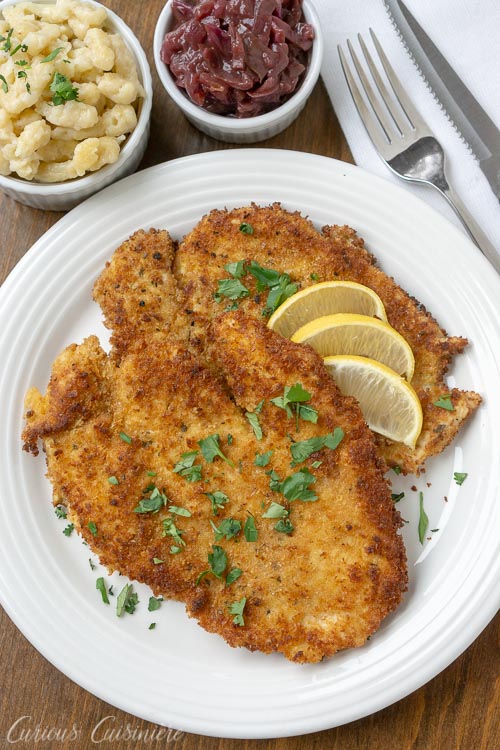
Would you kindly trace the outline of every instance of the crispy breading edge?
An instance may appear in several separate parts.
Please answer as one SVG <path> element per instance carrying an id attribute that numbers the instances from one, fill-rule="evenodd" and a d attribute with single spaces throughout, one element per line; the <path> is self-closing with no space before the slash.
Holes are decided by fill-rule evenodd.
<path id="1" fill-rule="evenodd" d="M 137 340 L 160 333 L 167 335 L 172 339 L 186 340 L 188 335 L 188 325 L 178 301 L 178 289 L 171 271 L 176 245 L 166 230 L 151 229 L 147 232 L 141 228 L 119 246 L 95 283 L 93 292 L 95 301 L 101 306 L 106 327 L 111 330 L 112 358 L 118 362 Z M 135 259 L 134 263 L 129 262 L 131 256 Z"/>
<path id="2" fill-rule="evenodd" d="M 108 380 L 109 362 L 96 336 L 89 336 L 81 345 L 71 344 L 58 357 L 54 365 L 45 396 L 35 387 L 30 388 L 25 397 L 25 426 L 22 433 L 23 449 L 38 456 L 39 451 L 37 439 L 69 429 L 89 419 L 104 409 L 110 393 Z M 78 366 L 72 361 L 77 348 L 80 356 Z"/>

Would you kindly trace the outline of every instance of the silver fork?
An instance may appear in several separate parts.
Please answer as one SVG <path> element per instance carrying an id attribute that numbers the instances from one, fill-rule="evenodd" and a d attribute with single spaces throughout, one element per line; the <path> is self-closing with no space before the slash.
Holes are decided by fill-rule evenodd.
<path id="1" fill-rule="evenodd" d="M 500 274 L 500 256 L 449 183 L 445 172 L 445 155 L 442 147 L 405 92 L 374 32 L 370 29 L 372 39 L 394 95 L 388 89 L 362 37 L 358 34 L 361 49 L 378 91 L 377 95 L 356 54 L 351 42 L 347 40 L 348 49 L 370 107 L 366 103 L 340 45 L 338 50 L 342 67 L 351 94 L 362 121 L 379 155 L 388 167 L 398 176 L 409 181 L 428 184 L 435 188 L 444 196 L 455 211 L 471 238 Z"/>

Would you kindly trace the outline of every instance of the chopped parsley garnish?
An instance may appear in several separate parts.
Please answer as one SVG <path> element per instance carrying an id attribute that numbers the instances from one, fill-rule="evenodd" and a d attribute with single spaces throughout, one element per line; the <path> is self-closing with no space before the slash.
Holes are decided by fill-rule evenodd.
<path id="1" fill-rule="evenodd" d="M 96 589 L 100 591 L 103 603 L 110 605 L 109 604 L 109 600 L 108 595 L 103 577 L 101 577 L 96 580 Z"/>
<path id="2" fill-rule="evenodd" d="M 343 429 L 336 427 L 333 432 L 323 436 L 314 437 L 307 440 L 293 443 L 290 447 L 293 459 L 293 466 L 306 460 L 312 454 L 326 447 L 332 450 L 336 449 L 344 437 Z"/>
<path id="3" fill-rule="evenodd" d="M 220 579 L 226 568 L 227 564 L 227 556 L 223 548 L 217 545 L 212 545 L 212 552 L 208 554 L 209 569 L 204 571 L 197 577 L 195 585 L 198 585 L 203 578 L 208 574 L 212 574 Z"/>
<path id="4" fill-rule="evenodd" d="M 227 442 L 228 446 L 232 445 L 233 441 L 233 437 L 232 434 L 228 434 L 227 437 Z"/>
<path id="5" fill-rule="evenodd" d="M 154 557 L 153 559 L 153 563 L 156 565 L 165 563 L 164 562 L 164 560 Z"/>
<path id="6" fill-rule="evenodd" d="M 298 285 L 292 282 L 289 275 L 276 270 L 263 267 L 255 261 L 251 261 L 246 267 L 244 260 L 226 264 L 225 269 L 234 278 L 218 280 L 218 288 L 214 295 L 215 302 L 220 303 L 223 297 L 234 300 L 249 296 L 250 290 L 239 280 L 248 273 L 257 280 L 257 293 L 269 290 L 266 306 L 263 311 L 263 316 L 268 316 L 282 304 L 287 298 L 296 293 Z M 241 226 L 250 226 L 243 223 Z"/>
<path id="7" fill-rule="evenodd" d="M 226 457 L 220 448 L 219 441 L 219 434 L 213 434 L 204 439 L 198 441 L 203 455 L 205 459 L 208 463 L 212 463 L 217 455 L 235 469 L 235 465 L 231 460 Z"/>
<path id="8" fill-rule="evenodd" d="M 20 50 L 25 53 L 28 49 L 27 45 L 23 44 L 18 44 L 10 53 L 11 58 L 14 54 L 15 54 Z"/>
<path id="9" fill-rule="evenodd" d="M 132 438 L 125 433 L 124 432 L 120 432 L 119 435 L 120 439 L 129 445 L 132 443 Z"/>
<path id="10" fill-rule="evenodd" d="M 94 537 L 97 536 L 97 528 L 96 524 L 92 521 L 90 521 L 87 525 L 87 527 Z"/>
<path id="11" fill-rule="evenodd" d="M 461 486 L 466 479 L 468 475 L 468 473 L 466 473 L 454 472 L 453 478 L 457 485 Z"/>
<path id="12" fill-rule="evenodd" d="M 254 276 L 257 282 L 257 291 L 261 292 L 268 288 L 273 288 L 278 284 L 283 274 L 276 270 L 263 267 L 255 261 L 251 261 L 247 267 L 247 272 Z"/>
<path id="13" fill-rule="evenodd" d="M 244 222 L 242 222 L 239 227 L 239 231 L 244 234 L 251 235 L 255 232 L 252 225 L 248 223 Z"/>
<path id="14" fill-rule="evenodd" d="M 236 278 L 218 280 L 218 289 L 214 294 L 214 298 L 217 303 L 220 303 L 224 297 L 234 301 L 235 300 L 250 296 L 250 290 L 242 284 L 240 280 Z"/>
<path id="15" fill-rule="evenodd" d="M 148 630 L 152 630 L 156 628 L 156 622 L 153 622 L 149 625 Z"/>
<path id="16" fill-rule="evenodd" d="M 2 88 L 5 93 L 8 93 L 9 89 L 9 87 L 7 81 L 3 75 L 0 75 L 0 80 L 2 83 Z"/>
<path id="17" fill-rule="evenodd" d="M 170 553 L 173 555 L 178 554 L 182 551 L 182 548 L 175 545 L 171 545 L 170 549 Z"/>
<path id="18" fill-rule="evenodd" d="M 192 515 L 190 511 L 182 507 L 176 506 L 168 506 L 168 511 L 175 515 L 178 515 L 184 517 L 191 517 L 191 514 Z"/>
<path id="19" fill-rule="evenodd" d="M 152 595 L 149 599 L 148 607 L 148 611 L 153 612 L 151 611 L 155 611 L 159 609 L 163 600 L 162 598 L 156 598 Z"/>
<path id="20" fill-rule="evenodd" d="M 0 37 L 0 41 L 4 43 L 0 49 L 5 52 L 9 52 L 11 49 L 12 44 L 11 39 L 14 29 L 10 28 L 7 33 L 7 37 L 1 36 Z"/>
<path id="21" fill-rule="evenodd" d="M 186 546 L 186 542 L 182 538 L 183 531 L 177 528 L 175 523 L 172 518 L 166 518 L 162 520 L 163 528 L 162 537 L 169 536 L 173 538 L 177 545 L 182 546 L 180 547 Z"/>
<path id="22" fill-rule="evenodd" d="M 158 475 L 157 474 L 155 471 L 147 471 L 147 475 L 150 477 L 154 477 Z"/>
<path id="23" fill-rule="evenodd" d="M 167 504 L 168 500 L 167 496 L 154 485 L 150 497 L 141 499 L 138 505 L 134 508 L 134 512 L 142 514 L 145 513 L 157 513 L 161 508 Z"/>
<path id="24" fill-rule="evenodd" d="M 283 518 L 285 519 L 280 519 L 274 527 L 275 530 L 281 533 L 292 534 L 294 527 L 289 518 Z"/>
<path id="25" fill-rule="evenodd" d="M 256 261 L 252 261 L 247 267 L 247 271 L 257 280 L 257 292 L 263 292 L 266 288 L 270 290 L 265 308 L 263 311 L 263 316 L 268 316 L 278 308 L 284 301 L 297 292 L 298 285 L 292 282 L 289 275 L 275 270 L 262 267 Z"/>
<path id="26" fill-rule="evenodd" d="M 279 283 L 270 290 L 267 301 L 266 306 L 262 312 L 263 316 L 268 317 L 281 305 L 290 297 L 296 293 L 298 289 L 298 285 L 295 283 L 291 283 L 288 274 L 283 274 L 280 279 Z"/>
<path id="27" fill-rule="evenodd" d="M 119 482 L 116 476 L 113 475 L 113 476 L 108 477 L 108 483 L 111 485 L 118 485 L 119 483 Z"/>
<path id="28" fill-rule="evenodd" d="M 52 102 L 55 106 L 62 105 L 65 101 L 74 100 L 78 100 L 78 89 L 74 87 L 70 80 L 65 76 L 57 72 L 55 72 L 49 88 L 53 95 L 52 98 Z"/>
<path id="29" fill-rule="evenodd" d="M 67 536 L 68 537 L 71 535 L 74 529 L 74 525 L 75 524 L 71 523 L 67 525 L 63 531 L 63 534 Z"/>
<path id="30" fill-rule="evenodd" d="M 212 508 L 213 515 L 218 515 L 218 510 L 223 508 L 226 503 L 229 502 L 228 496 L 224 493 L 220 491 L 216 491 L 213 493 L 205 493 L 210 500 Z"/>
<path id="31" fill-rule="evenodd" d="M 244 626 L 244 620 L 243 613 L 245 608 L 246 602 L 246 597 L 243 597 L 241 600 L 233 602 L 232 604 L 228 605 L 230 614 L 234 615 L 233 622 L 236 625 L 240 626 Z"/>
<path id="32" fill-rule="evenodd" d="M 404 492 L 398 493 L 400 494 L 391 493 L 391 498 L 394 503 L 397 503 L 405 497 L 405 493 Z"/>
<path id="33" fill-rule="evenodd" d="M 299 419 L 317 424 L 318 412 L 313 408 L 304 404 L 311 400 L 311 394 L 304 389 L 299 382 L 291 386 L 285 386 L 283 396 L 273 398 L 271 401 L 275 406 L 284 410 L 289 418 L 292 418 L 295 412 L 296 426 L 297 431 L 299 431 Z"/>
<path id="34" fill-rule="evenodd" d="M 424 499 L 423 496 L 423 492 L 419 492 L 419 519 L 418 530 L 419 540 L 421 544 L 423 544 L 425 537 L 426 532 L 429 524 L 429 519 L 425 512 L 423 503 Z"/>
<path id="35" fill-rule="evenodd" d="M 41 63 L 46 63 L 50 62 L 55 59 L 56 56 L 64 49 L 61 47 L 57 47 L 59 48 L 56 48 L 48 55 L 43 59 L 42 58 Z"/>
<path id="36" fill-rule="evenodd" d="M 241 569 L 237 568 L 232 568 L 228 573 L 226 577 L 226 586 L 229 586 L 241 576 L 243 572 Z"/>
<path id="37" fill-rule="evenodd" d="M 249 516 L 246 521 L 244 527 L 244 535 L 247 542 L 253 542 L 257 541 L 258 537 L 258 532 L 256 527 L 254 518 L 251 516 Z"/>
<path id="38" fill-rule="evenodd" d="M 55 509 L 55 513 L 58 519 L 66 519 L 67 517 L 67 511 L 66 507 L 62 505 L 58 505 Z"/>
<path id="39" fill-rule="evenodd" d="M 434 406 L 450 411 L 454 411 L 454 407 L 451 399 L 451 395 L 448 393 L 441 396 L 434 402 Z"/>
<path id="40" fill-rule="evenodd" d="M 181 460 L 174 465 L 173 472 L 178 473 L 188 481 L 193 482 L 200 481 L 202 478 L 202 467 L 199 465 L 194 463 L 199 452 L 198 449 L 194 451 L 188 452 L 181 454 Z"/>
<path id="41" fill-rule="evenodd" d="M 88 562 L 89 562 L 90 569 L 93 571 L 96 567 L 97 566 L 93 563 L 92 559 L 89 558 Z"/>
<path id="42" fill-rule="evenodd" d="M 310 473 L 308 469 L 305 468 L 300 471 L 287 477 L 282 482 L 274 470 L 270 475 L 270 488 L 274 491 L 281 493 L 291 502 L 298 500 L 306 502 L 314 502 L 319 498 L 308 487 L 316 482 L 316 477 Z"/>
<path id="43" fill-rule="evenodd" d="M 268 465 L 274 450 L 269 451 L 261 454 L 256 452 L 255 456 L 254 465 L 264 467 Z"/>
<path id="44" fill-rule="evenodd" d="M 224 268 L 233 278 L 240 279 L 246 274 L 245 264 L 246 263 L 242 260 L 236 262 L 230 263 L 225 265 Z"/>
<path id="45" fill-rule="evenodd" d="M 130 614 L 133 614 L 137 605 L 139 601 L 138 596 L 136 593 L 131 593 L 126 602 L 124 607 L 126 612 Z"/>
<path id="46" fill-rule="evenodd" d="M 396 465 L 392 467 L 393 472 L 397 475 L 400 475 L 402 470 L 400 466 L 398 465 Z"/>
<path id="47" fill-rule="evenodd" d="M 241 530 L 241 522 L 231 517 L 223 520 L 218 527 L 211 521 L 210 522 L 215 534 L 215 541 L 219 541 L 225 537 L 228 540 L 237 536 Z"/>
<path id="48" fill-rule="evenodd" d="M 263 432 L 260 423 L 258 415 L 256 412 L 245 412 L 245 416 L 247 419 L 252 429 L 257 440 L 261 440 L 263 436 Z"/>
<path id="49" fill-rule="evenodd" d="M 116 614 L 119 618 L 125 610 L 128 614 L 133 614 L 139 601 L 137 594 L 133 592 L 133 584 L 126 584 L 118 596 L 116 606 Z"/>
<path id="50" fill-rule="evenodd" d="M 264 512 L 262 518 L 269 518 L 274 519 L 287 517 L 289 514 L 289 512 L 284 506 L 273 501 L 268 508 L 265 513 Z"/>
<path id="51" fill-rule="evenodd" d="M 263 513 L 263 518 L 278 519 L 278 523 L 273 527 L 277 532 L 289 534 L 294 530 L 294 527 L 289 519 L 289 511 L 284 506 L 273 501 L 265 513 Z"/>
<path id="52" fill-rule="evenodd" d="M 17 78 L 19 79 L 27 79 L 27 75 L 26 71 L 22 70 L 17 73 Z M 27 80 L 26 81 L 25 85 L 28 93 L 31 93 L 31 89 L 30 85 Z"/>
<path id="53" fill-rule="evenodd" d="M 317 281 L 319 278 L 318 274 L 316 273 L 311 273 L 310 275 L 310 279 L 313 281 Z"/>

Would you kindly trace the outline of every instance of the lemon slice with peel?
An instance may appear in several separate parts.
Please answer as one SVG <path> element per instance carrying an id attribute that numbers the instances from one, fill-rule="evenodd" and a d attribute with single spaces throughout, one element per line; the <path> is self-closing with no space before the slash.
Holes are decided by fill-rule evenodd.
<path id="1" fill-rule="evenodd" d="M 288 339 L 300 328 L 310 321 L 323 316 L 339 313 L 354 313 L 378 317 L 386 322 L 387 318 L 383 304 L 380 298 L 372 289 L 356 282 L 339 280 L 322 282 L 310 286 L 289 297 L 283 304 L 279 306 L 269 319 L 268 326 Z"/>
<path id="2" fill-rule="evenodd" d="M 364 417 L 370 429 L 394 441 L 403 443 L 413 449 L 422 428 L 422 409 L 418 396 L 410 384 L 387 366 L 368 358 L 354 356 L 331 356 L 324 359 L 325 365 L 343 394 L 355 397 L 358 401 Z"/>
<path id="3" fill-rule="evenodd" d="M 290 339 L 297 343 L 308 343 L 323 357 L 334 355 L 358 355 L 373 359 L 387 366 L 410 381 L 413 375 L 415 362 L 412 350 L 406 340 L 393 328 L 387 323 L 373 317 L 349 313 L 325 316 L 311 321 L 299 329 Z"/>

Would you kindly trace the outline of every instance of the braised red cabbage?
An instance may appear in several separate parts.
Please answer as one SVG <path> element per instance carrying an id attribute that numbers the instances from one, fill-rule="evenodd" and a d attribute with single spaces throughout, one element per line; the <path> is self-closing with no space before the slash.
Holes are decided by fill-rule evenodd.
<path id="1" fill-rule="evenodd" d="M 192 101 L 211 112 L 240 118 L 256 116 L 274 109 L 285 101 L 298 88 L 307 65 L 308 53 L 314 40 L 314 29 L 303 20 L 302 0 L 173 0 L 172 9 L 176 24 L 174 29 L 165 35 L 160 58 L 168 65 L 177 85 L 184 90 Z"/>

